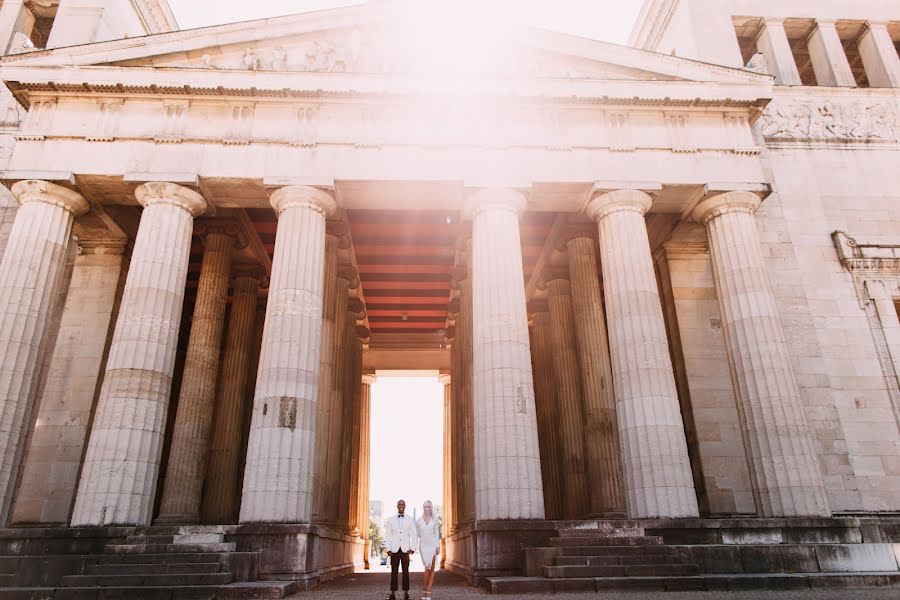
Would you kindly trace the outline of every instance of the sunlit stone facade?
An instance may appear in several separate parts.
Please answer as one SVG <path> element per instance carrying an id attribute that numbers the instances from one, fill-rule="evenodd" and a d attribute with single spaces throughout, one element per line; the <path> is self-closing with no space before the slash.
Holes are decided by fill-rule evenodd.
<path id="1" fill-rule="evenodd" d="M 313 581 L 367 565 L 370 386 L 380 369 L 441 372 L 445 391 L 444 488 L 445 566 L 471 576 L 519 568 L 500 531 L 532 535 L 551 521 L 720 517 L 801 518 L 900 511 L 900 9 L 883 2 L 819 2 L 795 14 L 790 3 L 646 0 L 628 47 L 502 23 L 447 61 L 421 39 L 436 23 L 411 21 L 401 2 L 372 1 L 366 5 L 181 32 L 162 0 L 131 3 L 97 0 L 26 3 L 8 0 L 0 6 L 1 76 L 6 85 L 0 117 L 0 176 L 8 190 L 0 201 L 0 520 L 5 526 L 122 527 L 203 524 L 256 550 L 278 547 L 266 574 Z"/>

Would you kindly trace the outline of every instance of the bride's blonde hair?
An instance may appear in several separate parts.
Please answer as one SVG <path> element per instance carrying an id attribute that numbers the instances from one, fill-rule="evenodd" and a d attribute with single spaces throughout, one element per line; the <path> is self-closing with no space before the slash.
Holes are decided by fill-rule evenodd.
<path id="1" fill-rule="evenodd" d="M 433 519 L 434 515 L 434 511 L 433 504 L 430 500 L 426 500 L 423 504 L 423 518 L 425 515 L 425 511 L 426 507 L 430 510 L 430 515 Z"/>

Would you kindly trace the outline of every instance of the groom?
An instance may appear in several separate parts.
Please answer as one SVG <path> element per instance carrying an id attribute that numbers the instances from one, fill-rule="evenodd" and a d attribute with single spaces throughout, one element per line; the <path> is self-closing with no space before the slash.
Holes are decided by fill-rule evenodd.
<path id="1" fill-rule="evenodd" d="M 403 580 L 404 600 L 409 600 L 409 561 L 416 544 L 416 527 L 413 519 L 405 514 L 406 503 L 402 499 L 397 502 L 397 514 L 387 520 L 385 530 L 385 541 L 391 561 L 391 593 L 388 600 L 396 600 L 395 594 L 398 588 L 398 571 L 401 564 L 403 571 Z"/>

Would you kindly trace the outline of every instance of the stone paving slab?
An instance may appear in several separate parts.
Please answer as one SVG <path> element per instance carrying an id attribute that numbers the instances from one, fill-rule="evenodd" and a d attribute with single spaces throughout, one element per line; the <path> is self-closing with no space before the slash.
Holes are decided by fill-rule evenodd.
<path id="1" fill-rule="evenodd" d="M 765 590 L 741 592 L 616 592 L 594 593 L 590 592 L 555 594 L 550 595 L 555 600 L 598 598 L 622 600 L 900 600 L 900 589 L 869 588 L 865 589 L 845 589 L 825 590 L 821 589 L 794 591 Z M 311 591 L 300 593 L 290 597 L 298 600 L 383 600 L 389 595 L 389 575 L 382 573 L 360 573 L 323 584 Z M 432 596 L 434 600 L 462 600 L 495 598 L 505 600 L 515 600 L 521 598 L 533 599 L 548 596 L 544 594 L 516 595 L 491 595 L 482 590 L 466 586 L 461 578 L 446 572 L 439 572 Z M 420 573 L 411 573 L 412 600 L 419 600 L 422 577 Z M 402 593 L 397 597 L 402 599 Z"/>

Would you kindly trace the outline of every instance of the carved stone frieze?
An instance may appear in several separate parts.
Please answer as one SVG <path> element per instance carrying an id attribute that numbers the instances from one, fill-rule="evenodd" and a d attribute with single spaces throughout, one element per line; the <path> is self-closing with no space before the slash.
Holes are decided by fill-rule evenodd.
<path id="1" fill-rule="evenodd" d="M 888 101 L 876 100 L 859 100 L 790 99 L 772 102 L 758 121 L 762 134 L 769 139 L 854 142 L 861 141 L 900 141 L 900 115 L 896 106 Z"/>

